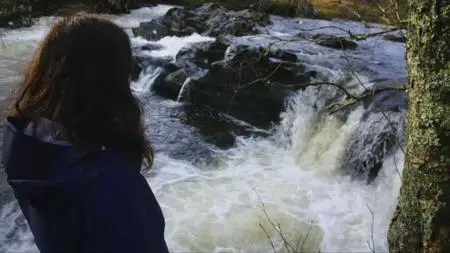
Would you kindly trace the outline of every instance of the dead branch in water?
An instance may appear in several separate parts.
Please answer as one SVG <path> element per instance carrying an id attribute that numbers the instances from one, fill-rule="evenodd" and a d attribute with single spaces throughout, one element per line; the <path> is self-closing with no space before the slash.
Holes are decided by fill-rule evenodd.
<path id="1" fill-rule="evenodd" d="M 253 188 L 260 204 L 265 217 L 270 224 L 275 230 L 280 237 L 283 243 L 285 248 L 288 253 L 305 253 L 305 246 L 306 242 L 309 238 L 312 227 L 312 221 L 309 225 L 308 230 L 305 236 L 300 235 L 296 242 L 296 247 L 293 247 L 281 229 L 281 224 L 276 224 L 269 215 L 265 206 L 264 202 L 263 202 L 255 188 Z M 277 252 L 275 245 L 272 239 L 264 226 L 260 223 L 259 225 L 265 234 L 269 241 L 274 253 L 278 253 Z M 319 249 L 318 253 L 321 251 Z"/>

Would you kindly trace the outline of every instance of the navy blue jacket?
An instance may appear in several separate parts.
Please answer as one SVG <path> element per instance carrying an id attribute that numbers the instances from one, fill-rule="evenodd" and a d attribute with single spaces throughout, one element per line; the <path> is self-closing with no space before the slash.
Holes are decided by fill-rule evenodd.
<path id="1" fill-rule="evenodd" d="M 168 252 L 164 237 L 165 221 L 160 207 L 144 177 L 140 174 L 138 168 L 131 168 L 122 161 L 120 152 L 108 147 L 93 158 L 82 164 L 74 162 L 78 152 L 67 142 L 55 139 L 51 133 L 52 123 L 44 119 L 34 132 L 25 119 L 10 117 L 5 124 L 2 160 L 8 176 L 8 181 L 13 189 L 22 211 L 32 231 L 37 246 L 42 253 L 64 252 L 121 253 L 127 252 L 134 253 L 163 253 Z"/>

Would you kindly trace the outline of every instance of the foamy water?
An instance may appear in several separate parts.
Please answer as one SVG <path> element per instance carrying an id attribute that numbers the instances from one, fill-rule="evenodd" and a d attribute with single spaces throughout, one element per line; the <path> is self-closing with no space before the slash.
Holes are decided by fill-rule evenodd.
<path id="1" fill-rule="evenodd" d="M 287 240 L 294 248 L 303 246 L 304 252 L 370 252 L 387 252 L 386 238 L 388 225 L 393 212 L 401 183 L 397 169 L 401 173 L 404 155 L 399 151 L 385 159 L 380 174 L 373 184 L 368 185 L 341 175 L 338 170 L 345 147 L 357 127 L 364 112 L 363 108 L 355 109 L 344 123 L 336 117 L 319 113 L 323 105 L 317 103 L 316 89 L 308 88 L 291 99 L 287 110 L 282 116 L 282 122 L 274 130 L 274 135 L 268 138 L 239 138 L 237 146 L 227 151 L 215 151 L 215 163 L 201 165 L 170 157 L 163 152 L 157 153 L 154 171 L 146 176 L 163 210 L 166 220 L 166 238 L 171 252 L 273 252 L 270 239 L 279 252 L 288 252 L 284 246 L 277 230 L 282 232 Z M 0 53 L 16 60 L 3 60 L 0 56 L 0 84 L 5 87 L 17 76 L 17 68 L 30 54 L 36 43 L 45 33 L 48 28 L 49 17 L 34 27 L 7 32 L 4 36 L 6 47 L 0 48 Z M 36 252 L 29 229 L 20 222 L 20 213 L 15 203 L 5 203 L 2 207 L 0 217 L 0 252 Z M 210 41 L 214 39 L 194 34 L 187 37 L 167 37 L 153 43 L 161 44 L 164 48 L 150 52 L 153 57 L 174 57 L 183 46 L 202 41 Z M 168 10 L 168 5 L 154 8 L 145 8 L 123 16 L 110 18 L 127 28 L 137 25 L 140 21 L 161 15 Z M 151 85 L 159 69 L 150 69 L 138 81 L 133 83 L 133 90 L 140 96 L 149 95 Z M 309 64 L 324 61 L 327 55 L 308 55 Z M 342 78 L 342 71 L 329 68 L 330 78 Z M 167 100 L 159 106 L 176 107 L 179 103 Z M 133 44 L 138 45 L 148 43 L 143 38 L 133 38 Z M 165 115 L 149 114 L 154 115 L 150 120 L 156 121 Z M 147 110 L 152 112 L 151 104 L 147 102 Z M 289 33 L 285 28 L 277 32 Z"/>

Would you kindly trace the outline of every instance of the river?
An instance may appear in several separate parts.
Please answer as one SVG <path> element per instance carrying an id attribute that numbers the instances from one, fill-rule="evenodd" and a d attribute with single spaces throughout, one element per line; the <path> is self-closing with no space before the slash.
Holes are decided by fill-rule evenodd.
<path id="1" fill-rule="evenodd" d="M 353 137 L 352 132 L 364 130 L 360 133 L 370 135 L 388 126 L 384 120 L 364 120 L 365 109 L 361 106 L 353 110 L 345 121 L 333 116 L 320 113 L 321 105 L 317 103 L 314 88 L 309 88 L 292 97 L 279 125 L 274 126 L 268 137 L 238 137 L 237 142 L 231 149 L 222 150 L 205 140 L 201 130 L 186 123 L 182 103 L 160 98 L 149 91 L 156 69 L 133 83 L 133 89 L 146 105 L 145 118 L 148 122 L 148 131 L 157 152 L 155 165 L 152 171 L 145 175 L 159 202 L 166 218 L 166 238 L 171 252 L 272 252 L 271 239 L 278 252 L 289 252 L 282 246 L 283 241 L 270 221 L 279 226 L 286 240 L 295 247 L 300 239 L 299 247 L 305 252 L 387 252 L 387 229 L 394 210 L 401 183 L 400 175 L 403 165 L 403 155 L 400 148 L 384 159 L 381 172 L 373 183 L 369 184 L 345 176 L 338 172 L 345 148 Z M 14 84 L 20 79 L 21 68 L 55 19 L 42 17 L 35 26 L 14 30 L 1 30 L 0 63 L 0 99 L 4 109 L 8 97 Z M 379 38 L 373 38 L 359 43 L 359 49 L 348 55 L 361 79 L 388 78 L 403 80 L 406 76 L 403 44 L 385 41 Z M 37 252 L 31 234 L 5 181 L 3 170 L 0 174 L 0 253 Z M 329 74 L 329 79 L 342 77 L 346 69 L 342 51 L 293 42 L 283 45 L 297 54 L 302 61 Z M 271 25 L 263 28 L 268 35 L 283 36 L 296 33 L 299 27 L 307 28 L 333 25 L 361 32 L 368 31 L 361 23 L 356 22 L 286 19 L 273 16 Z M 109 17 L 128 30 L 141 22 L 163 15 L 171 6 L 160 5 L 156 7 L 138 9 L 129 14 Z M 153 52 L 154 56 L 162 57 L 173 56 L 183 47 L 193 43 L 215 39 L 194 34 L 186 37 L 166 37 L 156 42 L 164 47 Z M 258 35 L 235 39 L 251 45 L 268 45 L 267 36 Z M 391 116 L 390 121 L 404 122 L 405 112 Z M 146 42 L 141 38 L 132 38 L 134 45 Z M 327 30 L 331 33 L 337 33 L 332 29 Z M 365 152 L 364 146 L 359 152 Z"/>

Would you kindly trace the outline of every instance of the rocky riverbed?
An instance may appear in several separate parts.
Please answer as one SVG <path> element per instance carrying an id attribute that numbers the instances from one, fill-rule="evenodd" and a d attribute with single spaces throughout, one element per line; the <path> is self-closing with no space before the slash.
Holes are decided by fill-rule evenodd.
<path id="1" fill-rule="evenodd" d="M 365 89 L 371 90 L 386 87 L 402 87 L 406 80 L 403 43 L 385 40 L 383 35 L 370 37 L 366 40 L 352 41 L 346 31 L 363 35 L 381 30 L 367 28 L 359 22 L 290 19 L 257 13 L 250 10 L 230 11 L 214 4 L 207 4 L 195 9 L 184 9 L 161 6 L 136 10 L 127 15 L 107 16 L 127 29 L 132 39 L 136 69 L 132 88 L 145 105 L 145 117 L 149 135 L 157 151 L 155 168 L 147 177 L 166 215 L 168 243 L 172 251 L 237 252 L 266 252 L 272 249 L 259 225 L 266 226 L 277 247 L 282 248 L 281 241 L 261 211 L 262 201 L 273 220 L 280 223 L 290 240 L 311 232 L 305 247 L 311 251 L 370 252 L 366 242 L 373 234 L 375 251 L 386 251 L 386 232 L 399 189 L 403 155 L 398 145 L 403 145 L 406 108 L 406 97 L 401 91 L 388 90 L 365 97 Z M 0 53 L 9 57 L 0 59 L 1 95 L 5 97 L 20 75 L 20 68 L 53 21 L 50 17 L 31 27 L 4 32 L 4 46 Z M 35 252 L 29 232 L 5 182 L 3 174 L 2 178 L 1 213 L 4 222 L 0 227 L 0 252 Z M 361 101 L 355 102 L 353 98 L 362 96 Z M 367 204 L 376 216 L 371 216 Z"/>

